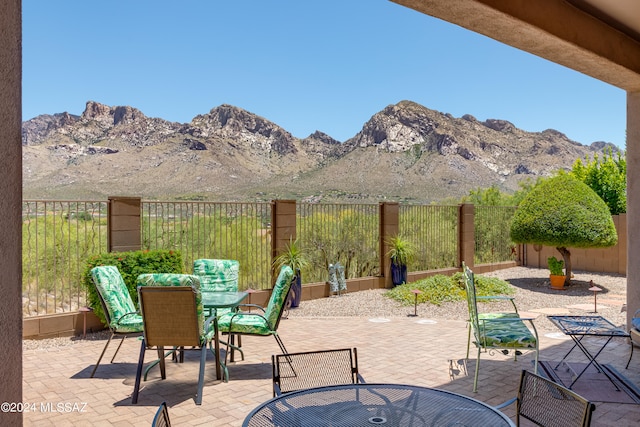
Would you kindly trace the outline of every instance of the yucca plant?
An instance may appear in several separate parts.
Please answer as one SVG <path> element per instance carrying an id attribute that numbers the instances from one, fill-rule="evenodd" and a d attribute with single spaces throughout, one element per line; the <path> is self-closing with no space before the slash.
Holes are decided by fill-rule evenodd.
<path id="1" fill-rule="evenodd" d="M 416 250 L 413 243 L 401 236 L 398 235 L 387 238 L 387 244 L 389 247 L 387 254 L 393 264 L 400 266 L 406 266 L 413 260 L 416 254 Z"/>
<path id="2" fill-rule="evenodd" d="M 273 259 L 273 265 L 276 271 L 278 271 L 285 265 L 291 267 L 296 277 L 292 285 L 287 304 L 294 308 L 299 306 L 302 291 L 301 284 L 301 271 L 309 265 L 309 260 L 307 257 L 298 240 L 294 240 L 290 238 L 283 251 Z"/>
<path id="3" fill-rule="evenodd" d="M 292 268 L 293 271 L 297 274 L 309 265 L 309 261 L 304 251 L 301 247 L 298 239 L 294 240 L 290 239 L 289 243 L 287 243 L 283 251 L 281 252 L 274 258 L 273 265 L 276 271 L 280 270 L 282 266 L 286 265 Z"/>
<path id="4" fill-rule="evenodd" d="M 387 254 L 391 261 L 391 274 L 392 282 L 394 286 L 400 285 L 407 282 L 407 265 L 412 261 L 415 256 L 416 252 L 415 246 L 410 241 L 399 235 L 395 235 L 388 238 L 386 242 L 389 247 Z"/>

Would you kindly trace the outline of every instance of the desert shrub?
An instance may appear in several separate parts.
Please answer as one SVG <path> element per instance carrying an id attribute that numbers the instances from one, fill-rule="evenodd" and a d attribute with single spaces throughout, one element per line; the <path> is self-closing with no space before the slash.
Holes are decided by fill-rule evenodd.
<path id="1" fill-rule="evenodd" d="M 105 266 L 109 265 L 116 266 L 121 274 L 136 307 L 138 297 L 136 287 L 136 282 L 138 275 L 148 273 L 184 273 L 182 255 L 178 251 L 164 250 L 144 250 L 142 251 L 120 252 L 112 252 L 92 256 L 87 259 L 83 277 L 83 283 L 87 290 L 87 303 L 102 322 L 106 324 L 105 318 L 91 274 L 91 269 L 97 266 Z"/>
<path id="2" fill-rule="evenodd" d="M 458 272 L 451 276 L 441 275 L 436 275 L 410 283 L 397 286 L 385 293 L 386 296 L 400 302 L 405 305 L 413 305 L 415 302 L 415 295 L 412 290 L 417 289 L 421 291 L 417 299 L 418 303 L 430 303 L 439 305 L 445 302 L 450 302 L 466 300 L 466 294 L 462 273 Z M 474 279 L 476 287 L 476 294 L 480 296 L 503 295 L 509 295 L 516 292 L 509 283 L 501 279 L 488 277 L 480 275 L 474 275 Z"/>

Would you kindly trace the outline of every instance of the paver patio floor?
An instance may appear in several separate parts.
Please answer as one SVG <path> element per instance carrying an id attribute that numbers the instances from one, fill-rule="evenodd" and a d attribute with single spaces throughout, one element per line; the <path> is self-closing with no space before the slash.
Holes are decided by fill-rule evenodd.
<path id="1" fill-rule="evenodd" d="M 73 345 L 49 350 L 26 350 L 23 356 L 24 402 L 36 404 L 34 410 L 24 414 L 24 426 L 149 426 L 159 404 L 164 400 L 168 404 L 172 424 L 178 426 L 240 426 L 246 415 L 260 403 L 272 397 L 271 378 L 271 355 L 280 351 L 273 337 L 242 337 L 246 359 L 229 365 L 230 383 L 216 381 L 212 354 L 208 361 L 202 406 L 195 405 L 193 398 L 196 390 L 199 364 L 197 352 L 188 353 L 184 364 L 167 363 L 167 380 L 160 380 L 159 370 L 152 371 L 142 387 L 137 405 L 130 404 L 140 343 L 135 338 L 126 340 L 113 364 L 108 363 L 117 345 L 112 343 L 94 378 L 89 378 L 92 367 L 104 345 L 104 341 L 77 340 Z M 533 354 L 525 354 L 516 361 L 500 353 L 482 356 L 478 394 L 472 392 L 475 352 L 473 348 L 467 376 L 461 371 L 451 377 L 450 362 L 465 358 L 467 333 L 465 322 L 436 319 L 432 322 L 420 317 L 398 317 L 385 320 L 361 318 L 291 318 L 282 320 L 279 332 L 289 352 L 334 348 L 357 347 L 359 370 L 367 382 L 384 382 L 413 384 L 444 389 L 474 397 L 490 404 L 498 404 L 515 396 L 521 369 L 532 369 Z M 640 405 L 597 403 L 592 426 L 631 426 L 640 424 Z M 614 339 L 597 360 L 612 365 L 636 384 L 640 386 L 640 350 L 636 353 L 629 369 L 624 369 L 630 350 L 629 344 L 623 339 Z M 546 336 L 541 334 L 540 360 L 559 360 L 571 346 L 572 341 L 557 334 Z M 513 405 L 504 411 L 513 418 L 515 409 Z M 578 353 L 573 353 L 570 360 L 583 361 Z M 153 359 L 155 352 L 147 352 L 147 362 Z"/>

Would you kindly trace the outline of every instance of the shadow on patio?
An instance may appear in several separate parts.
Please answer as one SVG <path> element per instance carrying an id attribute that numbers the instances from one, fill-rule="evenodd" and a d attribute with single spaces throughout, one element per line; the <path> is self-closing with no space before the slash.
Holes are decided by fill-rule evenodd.
<path id="1" fill-rule="evenodd" d="M 197 387 L 198 359 L 188 355 L 183 365 L 167 363 L 167 380 L 161 381 L 158 369 L 153 370 L 141 391 L 137 406 L 130 403 L 139 351 L 139 340 L 127 339 L 113 364 L 107 362 L 99 366 L 94 379 L 88 377 L 104 342 L 76 340 L 69 346 L 45 350 L 26 350 L 24 354 L 24 402 L 36 403 L 37 409 L 24 415 L 25 425 L 84 425 L 149 426 L 159 403 L 167 400 L 172 423 L 178 425 L 240 426 L 246 415 L 255 407 L 272 396 L 270 355 L 280 351 L 272 337 L 243 337 L 246 360 L 229 365 L 230 383 L 216 381 L 212 356 L 208 359 L 203 404 L 197 407 L 193 400 Z M 468 377 L 461 372 L 451 380 L 449 360 L 457 360 L 465 357 L 467 332 L 465 322 L 437 319 L 436 323 L 420 322 L 421 318 L 397 317 L 385 322 L 372 322 L 365 318 L 292 318 L 283 320 L 280 326 L 281 337 L 290 352 L 332 348 L 357 347 L 360 372 L 367 382 L 385 382 L 411 384 L 440 388 L 474 397 L 495 406 L 515 396 L 521 369 L 532 369 L 533 355 L 524 354 L 515 363 L 511 357 L 500 354 L 482 356 L 478 394 L 472 392 L 475 351 L 470 359 Z M 592 426 L 637 425 L 640 421 L 640 404 L 597 403 Z M 640 385 L 640 354 L 636 354 L 628 370 L 624 369 L 630 350 L 628 342 L 615 338 L 597 360 L 610 364 L 637 385 Z M 540 360 L 558 360 L 571 348 L 572 341 L 556 334 L 545 335 L 541 332 Z M 70 403 L 62 411 L 46 412 L 40 410 L 40 403 Z M 570 360 L 583 361 L 580 354 L 573 353 Z M 510 416 L 514 415 L 515 408 L 511 407 L 504 411 Z"/>

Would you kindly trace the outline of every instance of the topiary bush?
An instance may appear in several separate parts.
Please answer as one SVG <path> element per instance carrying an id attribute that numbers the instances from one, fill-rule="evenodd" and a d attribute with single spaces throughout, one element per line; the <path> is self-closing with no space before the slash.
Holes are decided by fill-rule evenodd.
<path id="1" fill-rule="evenodd" d="M 418 303 L 431 303 L 436 305 L 440 305 L 445 302 L 450 302 L 466 300 L 466 296 L 463 273 L 458 272 L 451 276 L 447 276 L 439 274 L 407 284 L 397 286 L 385 293 L 386 296 L 399 302 L 405 305 L 414 305 L 416 298 L 412 290 L 417 289 L 423 292 L 417 296 Z M 513 287 L 507 282 L 498 278 L 492 278 L 479 275 L 474 275 L 477 296 L 508 295 L 515 293 Z"/>
<path id="2" fill-rule="evenodd" d="M 180 252 L 169 250 L 143 250 L 127 252 L 112 252 L 92 256 L 87 259 L 83 276 L 83 283 L 87 290 L 87 303 L 102 322 L 106 325 L 106 321 L 91 274 L 91 269 L 97 266 L 113 265 L 117 267 L 121 274 L 133 301 L 136 306 L 138 298 L 136 287 L 136 282 L 138 275 L 148 273 L 184 273 L 183 260 Z"/>
<path id="3" fill-rule="evenodd" d="M 565 266 L 566 277 L 565 284 L 570 285 L 571 270 L 570 253 L 568 247 L 584 248 L 613 246 L 618 242 L 617 232 L 607 205 L 589 186 L 567 174 L 562 173 L 554 177 L 543 180 L 533 188 L 520 204 L 513 217 L 510 232 L 511 239 L 517 243 L 526 243 L 553 246 L 562 254 Z"/>

